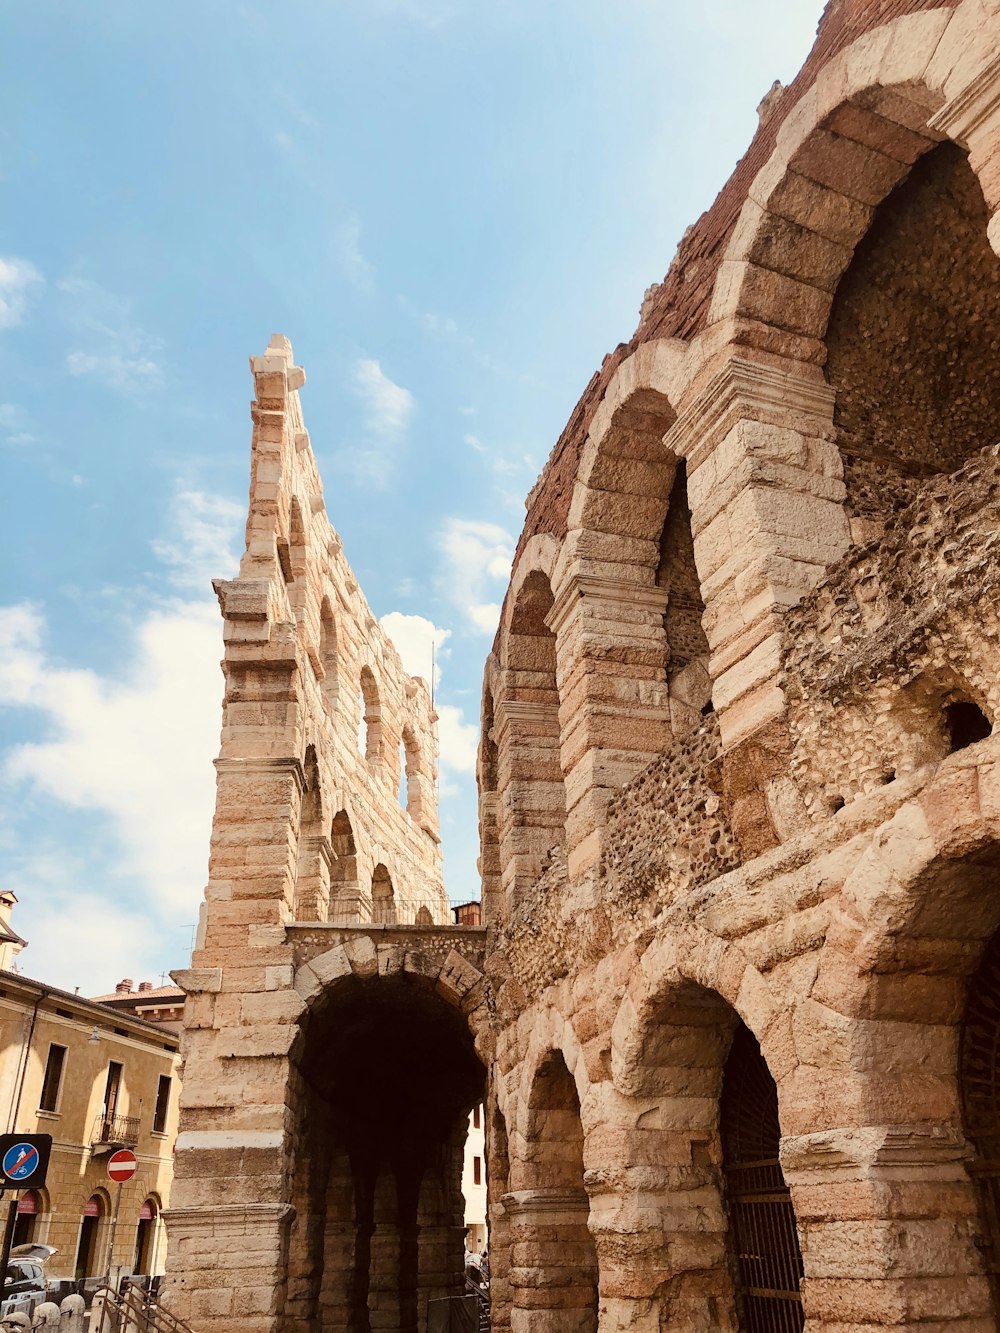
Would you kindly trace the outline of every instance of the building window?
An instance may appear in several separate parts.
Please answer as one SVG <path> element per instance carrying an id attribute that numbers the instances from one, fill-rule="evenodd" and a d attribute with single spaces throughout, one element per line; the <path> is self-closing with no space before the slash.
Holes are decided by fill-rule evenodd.
<path id="1" fill-rule="evenodd" d="M 39 1104 L 39 1109 L 49 1112 L 55 1112 L 57 1108 L 66 1053 L 67 1048 L 54 1043 L 49 1046 Z"/>
<path id="2" fill-rule="evenodd" d="M 481 1108 L 478 1104 L 473 1111 L 473 1127 L 478 1130 L 481 1126 Z"/>
<path id="3" fill-rule="evenodd" d="M 156 1103 L 153 1120 L 153 1131 L 159 1133 L 165 1133 L 172 1081 L 170 1076 L 160 1075 L 158 1084 Z"/>
<path id="4" fill-rule="evenodd" d="M 482 1179 L 481 1159 L 479 1156 L 475 1156 L 473 1160 L 473 1181 L 476 1186 L 481 1185 Z"/>

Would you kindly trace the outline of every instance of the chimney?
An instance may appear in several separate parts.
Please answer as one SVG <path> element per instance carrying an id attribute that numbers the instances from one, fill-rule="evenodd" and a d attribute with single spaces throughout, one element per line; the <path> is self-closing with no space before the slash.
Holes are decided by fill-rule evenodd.
<path id="1" fill-rule="evenodd" d="M 125 978 L 116 985 L 116 994 L 127 994 L 132 992 L 133 986 L 133 980 L 130 978 Z"/>
<path id="2" fill-rule="evenodd" d="M 141 993 L 150 992 L 153 988 L 152 982 L 148 981 L 143 981 L 139 983 L 138 991 Z"/>

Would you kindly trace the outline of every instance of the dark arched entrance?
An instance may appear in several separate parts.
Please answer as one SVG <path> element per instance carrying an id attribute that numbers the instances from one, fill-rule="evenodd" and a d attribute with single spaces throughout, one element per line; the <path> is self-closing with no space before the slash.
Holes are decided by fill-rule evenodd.
<path id="1" fill-rule="evenodd" d="M 296 1133 L 295 1214 L 289 1257 L 289 1313 L 330 1333 L 341 1329 L 356 1333 L 409 1333 L 433 1323 L 433 1303 L 463 1293 L 464 1222 L 461 1186 L 463 1151 L 470 1110 L 484 1098 L 485 1077 L 463 1014 L 419 979 L 404 973 L 393 977 L 349 978 L 309 1012 L 294 1104 L 302 1106 Z"/>
<path id="2" fill-rule="evenodd" d="M 985 1264 L 990 1277 L 995 1307 L 1000 1309 L 1000 1072 L 997 1065 L 1000 1048 L 1000 937 L 1000 932 L 992 937 L 970 987 L 962 1033 L 960 1055 L 960 1082 L 965 1131 L 975 1148 L 976 1156 L 969 1168 L 977 1184 L 983 1233 L 982 1242 Z"/>
<path id="3" fill-rule="evenodd" d="M 725 1068 L 720 1108 L 720 1121 L 727 1200 L 730 1222 L 730 1244 L 736 1271 L 739 1320 L 744 1333 L 797 1333 L 805 1326 L 799 1286 L 803 1269 L 792 1200 L 779 1162 L 780 1131 L 776 1085 L 752 1033 L 741 1022 L 736 1030 Z"/>

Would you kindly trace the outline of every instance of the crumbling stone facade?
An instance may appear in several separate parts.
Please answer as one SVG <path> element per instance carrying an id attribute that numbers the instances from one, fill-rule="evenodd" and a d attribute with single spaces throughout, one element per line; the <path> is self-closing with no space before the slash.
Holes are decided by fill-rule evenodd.
<path id="1" fill-rule="evenodd" d="M 712 208 L 686 235 L 666 279 L 647 293 L 637 331 L 595 374 L 533 491 L 484 685 L 479 775 L 485 929 L 362 924 L 377 911 L 358 889 L 356 925 L 322 923 L 330 878 L 308 858 L 302 799 L 314 745 L 320 790 L 380 789 L 377 749 L 361 767 L 326 723 L 318 584 L 284 569 L 280 543 L 330 550 L 293 391 L 299 374 L 280 345 L 258 367 L 256 473 L 246 571 L 223 597 L 227 628 L 227 724 L 204 938 L 189 974 L 186 1129 L 179 1144 L 173 1301 L 208 1330 L 424 1328 L 430 1296 L 455 1291 L 449 1235 L 459 1112 L 485 1085 L 493 1323 L 518 1333 L 631 1330 L 996 1331 L 1000 1222 L 1000 799 L 996 524 L 999 498 L 1000 4 L 997 0 L 831 0 L 803 71 L 764 100 L 757 137 Z M 401 1043 L 369 1056 L 392 1013 L 444 1084 L 401 1162 L 372 1163 L 370 1101 L 346 1105 L 343 1086 L 359 1077 L 400 1098 Z M 400 883 L 436 882 L 433 830 L 394 812 L 380 844 Z M 350 684 L 374 624 L 357 614 Z M 427 762 L 430 715 L 412 731 Z M 342 799 L 323 798 L 319 839 Z"/>

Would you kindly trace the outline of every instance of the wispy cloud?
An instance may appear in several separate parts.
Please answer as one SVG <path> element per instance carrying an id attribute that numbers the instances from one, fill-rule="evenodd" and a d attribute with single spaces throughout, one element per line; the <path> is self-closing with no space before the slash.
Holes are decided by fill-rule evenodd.
<path id="1" fill-rule="evenodd" d="M 238 561 L 236 543 L 245 514 L 243 506 L 227 498 L 193 490 L 178 490 L 169 517 L 169 530 L 166 536 L 153 541 L 152 546 L 157 557 L 168 567 L 170 581 L 179 588 L 207 591 L 213 578 L 232 576 Z"/>
<path id="2" fill-rule="evenodd" d="M 500 605 L 492 596 L 498 596 L 509 577 L 513 557 L 514 539 L 505 529 L 493 523 L 452 517 L 445 521 L 438 544 L 443 558 L 442 588 L 463 615 L 469 628 L 484 633 L 493 633 L 498 625 Z"/>
<path id="3" fill-rule="evenodd" d="M 356 363 L 354 377 L 355 391 L 365 404 L 367 425 L 376 434 L 387 437 L 397 437 L 405 431 L 416 403 L 410 392 L 390 379 L 383 371 L 378 360 L 362 359 Z"/>
<path id="4" fill-rule="evenodd" d="M 373 268 L 363 251 L 361 245 L 362 228 L 359 219 L 353 218 L 344 223 L 336 232 L 337 253 L 341 269 L 350 282 L 361 291 L 369 291 L 373 286 Z"/>
<path id="5" fill-rule="evenodd" d="M 22 322 L 32 293 L 43 285 L 42 274 L 30 261 L 14 256 L 0 256 L 0 329 L 13 328 Z"/>
<path id="6" fill-rule="evenodd" d="M 398 612 L 391 612 L 381 617 L 380 623 L 395 645 L 401 657 L 404 668 L 409 675 L 420 677 L 430 684 L 433 670 L 435 686 L 440 682 L 441 660 L 448 654 L 445 645 L 452 631 L 437 626 L 426 617 Z"/>
<path id="7" fill-rule="evenodd" d="M 36 437 L 30 429 L 30 419 L 26 410 L 18 404 L 10 403 L 0 403 L 0 431 L 3 435 L 5 444 L 14 447 L 24 447 L 36 443 Z"/>
<path id="8" fill-rule="evenodd" d="M 68 298 L 67 321 L 76 339 L 85 344 L 71 351 L 66 358 L 67 369 L 73 376 L 92 376 L 109 387 L 122 392 L 140 394 L 159 385 L 163 379 L 163 370 L 160 358 L 163 342 L 140 327 L 132 320 L 130 303 L 93 281 L 79 278 L 67 278 L 59 282 L 59 290 Z"/>

